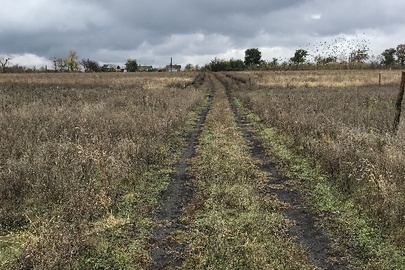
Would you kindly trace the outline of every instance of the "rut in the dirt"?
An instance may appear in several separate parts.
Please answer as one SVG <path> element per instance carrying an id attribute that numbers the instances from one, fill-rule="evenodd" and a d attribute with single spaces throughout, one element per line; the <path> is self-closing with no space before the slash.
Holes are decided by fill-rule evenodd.
<path id="1" fill-rule="evenodd" d="M 187 173 L 188 161 L 195 153 L 195 149 L 199 135 L 204 124 L 212 103 L 214 89 L 211 78 L 209 78 L 211 92 L 208 97 L 209 98 L 207 106 L 203 110 L 200 115 L 197 123 L 192 131 L 188 140 L 188 144 L 186 149 L 183 153 L 178 164 L 175 174 L 171 178 L 168 188 L 161 194 L 160 207 L 156 213 L 156 217 L 162 225 L 155 228 L 153 234 L 152 240 L 154 248 L 150 253 L 153 263 L 150 269 L 165 269 L 169 267 L 176 267 L 182 264 L 182 255 L 187 247 L 178 243 L 172 238 L 172 234 L 176 231 L 184 229 L 185 225 L 180 220 L 184 209 L 189 202 L 192 196 L 192 190 L 189 177 Z M 199 75 L 200 78 L 205 79 L 205 75 Z M 200 82 L 200 86 L 204 83 Z"/>
<path id="2" fill-rule="evenodd" d="M 301 201 L 300 195 L 289 182 L 289 179 L 281 175 L 277 170 L 276 166 L 268 161 L 265 150 L 260 141 L 256 139 L 250 129 L 249 123 L 246 119 L 242 118 L 231 95 L 231 86 L 229 81 L 220 75 L 215 76 L 224 86 L 226 90 L 226 94 L 238 125 L 245 138 L 251 146 L 251 153 L 253 157 L 260 161 L 261 165 L 258 167 L 269 175 L 269 185 L 267 190 L 277 195 L 280 201 L 288 205 L 287 209 L 285 209 L 285 215 L 293 224 L 290 229 L 289 233 L 298 240 L 301 244 L 307 248 L 310 258 L 316 266 L 322 269 L 353 269 L 354 267 L 350 265 L 347 259 L 345 258 L 337 244 L 318 224 L 319 217 L 314 213 L 305 208 Z"/>

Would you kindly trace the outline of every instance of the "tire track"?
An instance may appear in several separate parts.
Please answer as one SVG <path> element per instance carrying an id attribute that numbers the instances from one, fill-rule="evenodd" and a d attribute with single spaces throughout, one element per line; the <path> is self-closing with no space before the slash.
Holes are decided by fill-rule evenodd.
<path id="1" fill-rule="evenodd" d="M 250 123 L 240 115 L 231 93 L 231 86 L 229 81 L 221 75 L 215 74 L 216 79 L 220 81 L 224 86 L 226 90 L 226 94 L 238 125 L 243 135 L 251 147 L 251 155 L 255 158 L 260 161 L 259 167 L 263 172 L 267 173 L 270 181 L 267 191 L 277 195 L 278 199 L 287 206 L 283 213 L 293 223 L 289 230 L 289 234 L 298 240 L 302 245 L 306 247 L 310 258 L 315 265 L 322 269 L 355 269 L 349 263 L 341 249 L 333 239 L 327 235 L 325 231 L 318 225 L 319 217 L 304 207 L 301 201 L 300 195 L 294 188 L 289 179 L 279 173 L 275 165 L 269 162 L 266 156 L 265 150 L 260 141 L 256 139 L 249 127 Z"/>
<path id="2" fill-rule="evenodd" d="M 177 231 L 185 229 L 185 224 L 180 221 L 184 209 L 192 198 L 193 192 L 190 183 L 190 177 L 187 173 L 187 169 L 189 165 L 188 160 L 195 155 L 195 148 L 198 142 L 198 138 L 204 125 L 207 116 L 210 110 L 212 103 L 214 91 L 213 82 L 210 76 L 208 82 L 210 90 L 208 97 L 208 103 L 201 113 L 197 122 L 188 139 L 188 143 L 187 147 L 181 156 L 179 163 L 176 166 L 176 171 L 171 177 L 171 181 L 166 190 L 162 192 L 160 203 L 160 207 L 156 213 L 156 217 L 161 225 L 154 229 L 151 242 L 155 248 L 150 252 L 153 263 L 149 269 L 165 269 L 172 267 L 180 266 L 183 260 L 182 255 L 187 247 L 183 244 L 178 243 L 173 239 L 172 234 Z M 203 81 L 207 77 L 204 75 L 199 75 L 202 81 L 199 85 L 203 85 Z"/>

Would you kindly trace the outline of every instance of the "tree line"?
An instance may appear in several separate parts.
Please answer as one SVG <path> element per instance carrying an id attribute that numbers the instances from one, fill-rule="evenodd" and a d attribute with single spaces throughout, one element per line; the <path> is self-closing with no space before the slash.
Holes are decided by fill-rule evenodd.
<path id="1" fill-rule="evenodd" d="M 129 72 L 133 72 L 138 71 L 139 66 L 136 59 L 128 59 L 124 67 L 113 65 L 101 65 L 98 61 L 89 59 L 85 59 L 79 60 L 78 52 L 71 50 L 66 57 L 51 57 L 50 60 L 52 63 L 52 67 L 48 68 L 47 66 L 42 68 L 38 70 L 35 68 L 29 68 L 15 64 L 12 64 L 12 57 L 8 56 L 4 57 L 0 57 L 0 72 L 4 73 L 7 72 L 34 72 L 38 71 L 45 72 L 78 72 L 82 71 L 89 72 L 100 72 L 117 71 L 121 71 L 125 70 Z"/>
<path id="2" fill-rule="evenodd" d="M 78 55 L 76 51 L 69 51 L 67 58 L 58 57 L 50 58 L 53 63 L 53 71 L 70 71 L 77 72 L 83 70 L 86 72 L 94 72 L 123 71 L 124 69 L 130 72 L 134 72 L 138 70 L 138 64 L 136 59 L 128 59 L 124 67 L 107 65 L 101 66 L 96 60 L 84 59 L 80 61 Z"/>
<path id="3" fill-rule="evenodd" d="M 197 65 L 187 64 L 184 71 L 193 71 L 203 69 L 215 72 L 220 71 L 266 70 L 283 69 L 317 69 L 368 68 L 403 68 L 405 65 L 405 44 L 400 44 L 395 48 L 389 48 L 385 50 L 378 56 L 370 56 L 367 47 L 362 45 L 358 46 L 347 55 L 337 51 L 322 53 L 318 52 L 318 48 L 314 53 L 302 48 L 296 50 L 293 56 L 287 60 L 282 61 L 279 57 L 267 61 L 262 59 L 262 54 L 258 48 L 251 48 L 246 50 L 244 60 L 238 59 L 223 59 L 215 58 L 209 63 L 201 68 Z M 26 68 L 27 67 L 16 65 L 12 65 L 12 58 L 8 56 L 6 57 L 0 57 L 0 72 L 33 72 L 37 71 L 70 72 L 80 72 L 78 71 L 93 72 L 124 71 L 133 72 L 138 71 L 139 66 L 136 59 L 128 59 L 124 67 L 109 65 L 101 65 L 96 60 L 86 59 L 79 60 L 78 52 L 74 51 L 70 51 L 66 57 L 54 57 L 50 58 L 53 66 L 49 69 L 46 67 L 39 70 Z"/>
<path id="4" fill-rule="evenodd" d="M 367 48 L 359 46 L 359 48 L 353 50 L 347 55 L 335 53 L 321 54 L 311 53 L 307 50 L 303 49 L 297 49 L 292 57 L 282 62 L 279 58 L 274 58 L 269 61 L 263 60 L 260 50 L 257 48 L 246 49 L 244 61 L 239 59 L 223 59 L 215 58 L 208 64 L 204 66 L 204 69 L 212 71 L 232 71 L 255 70 L 291 69 L 306 68 L 310 69 L 319 68 L 403 68 L 405 65 L 405 44 L 399 44 L 396 49 L 392 48 L 387 49 L 377 56 L 370 56 Z M 307 58 L 311 56 L 311 61 Z"/>

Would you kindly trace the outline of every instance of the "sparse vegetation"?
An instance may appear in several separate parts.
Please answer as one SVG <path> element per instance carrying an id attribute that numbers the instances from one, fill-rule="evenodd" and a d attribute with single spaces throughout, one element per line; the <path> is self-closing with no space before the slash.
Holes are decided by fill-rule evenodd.
<path id="1" fill-rule="evenodd" d="M 232 73 L 246 78 L 250 77 L 255 88 L 263 90 L 268 89 L 299 89 L 303 90 L 309 88 L 316 88 L 316 87 L 324 89 L 333 88 L 339 89 L 344 87 L 356 89 L 358 87 L 372 86 L 374 87 L 379 85 L 379 77 L 381 73 L 381 84 L 384 86 L 388 86 L 392 89 L 399 86 L 401 75 L 401 71 L 377 70 L 309 70 L 305 71 L 293 71 L 259 72 L 244 72 Z M 394 94 L 396 94 L 396 90 L 393 90 Z"/>
<path id="2" fill-rule="evenodd" d="M 348 254 L 347 264 L 368 269 L 401 269 L 404 263 L 403 249 L 405 245 L 404 216 L 405 210 L 403 169 L 405 127 L 401 122 L 397 135 L 392 133 L 400 72 L 369 70 L 230 72 L 215 77 L 207 73 L 104 73 L 2 74 L 0 81 L 0 269 L 137 269 L 157 265 L 149 253 L 158 243 L 151 243 L 152 231 L 158 224 L 173 227 L 173 233 L 161 241 L 178 241 L 180 251 L 184 251 L 182 269 L 314 269 L 310 252 L 288 234 L 291 223 L 282 213 L 289 206 L 270 191 L 278 184 L 269 185 L 272 173 L 261 168 L 277 163 L 284 175 L 291 178 L 286 185 L 301 192 L 306 207 L 312 209 L 332 236 L 345 245 L 337 254 Z M 174 224 L 159 223 L 153 214 L 158 206 L 160 193 L 167 188 L 202 104 L 207 104 L 206 94 L 214 99 L 204 123 L 200 123 L 201 135 L 195 139 L 197 154 L 182 169 L 193 184 L 191 201 L 185 210 L 177 209 L 185 216 L 171 220 Z M 243 129 L 227 97 L 236 97 L 249 131 Z M 259 140 L 266 154 L 257 159 L 251 151 L 248 136 Z"/>
<path id="3" fill-rule="evenodd" d="M 159 192 L 167 185 L 169 171 L 179 145 L 181 137 L 172 135 L 186 120 L 190 112 L 202 101 L 205 91 L 192 88 L 184 89 L 169 87 L 173 83 L 186 83 L 193 79 L 191 74 L 173 76 L 151 75 L 115 74 L 99 76 L 94 74 L 33 74 L 4 76 L 0 77 L 0 128 L 1 132 L 0 175 L 0 268 L 9 269 L 53 269 L 82 268 L 91 269 L 110 268 L 137 268 L 148 263 L 147 240 L 153 224 L 150 213 L 156 205 Z"/>
<path id="4" fill-rule="evenodd" d="M 405 190 L 403 179 L 405 173 L 402 164 L 404 150 L 403 139 L 403 124 L 395 137 L 391 133 L 395 110 L 394 104 L 400 80 L 400 72 L 383 72 L 384 84 L 379 88 L 376 78 L 377 72 L 356 71 L 351 73 L 333 72 L 294 72 L 277 74 L 271 73 L 256 73 L 254 87 L 249 92 L 242 88 L 234 93 L 239 100 L 260 117 L 267 125 L 292 138 L 295 151 L 311 159 L 328 173 L 332 187 L 352 201 L 362 213 L 373 217 L 371 222 L 385 235 L 388 242 L 395 243 L 399 247 L 404 248 L 404 223 L 405 203 L 403 194 Z M 311 180 L 313 188 L 322 183 Z M 314 193 L 313 189 L 309 193 Z"/>

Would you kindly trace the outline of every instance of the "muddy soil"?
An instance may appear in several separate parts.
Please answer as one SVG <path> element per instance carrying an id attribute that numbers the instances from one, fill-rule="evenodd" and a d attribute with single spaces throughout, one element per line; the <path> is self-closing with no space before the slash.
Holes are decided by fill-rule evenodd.
<path id="1" fill-rule="evenodd" d="M 256 139 L 251 128 L 251 124 L 239 112 L 231 94 L 231 83 L 223 77 L 219 75 L 215 76 L 224 86 L 226 90 L 228 101 L 229 101 L 237 123 L 243 135 L 250 145 L 251 155 L 259 161 L 259 168 L 264 172 L 268 174 L 269 184 L 266 191 L 277 195 L 279 201 L 286 205 L 284 209 L 284 215 L 293 223 L 289 230 L 289 234 L 303 245 L 307 250 L 310 258 L 315 265 L 322 269 L 356 269 L 348 261 L 344 254 L 343 248 L 331 237 L 326 232 L 320 225 L 320 219 L 317 214 L 307 209 L 303 204 L 299 193 L 294 187 L 294 182 L 279 173 L 275 165 L 270 162 L 261 143 Z"/>
<path id="2" fill-rule="evenodd" d="M 198 138 L 204 125 L 207 116 L 211 107 L 214 91 L 211 78 L 207 78 L 212 92 L 208 96 L 209 100 L 207 105 L 200 114 L 196 125 L 187 140 L 187 147 L 183 153 L 176 167 L 176 172 L 171 177 L 171 181 L 166 190 L 162 192 L 160 200 L 160 207 L 156 213 L 156 217 L 160 225 L 154 229 L 153 235 L 151 241 L 154 248 L 150 253 L 153 263 L 149 269 L 162 269 L 173 268 L 182 264 L 182 255 L 187 248 L 184 244 L 180 244 L 173 239 L 173 233 L 180 230 L 184 230 L 186 226 L 180 219 L 183 214 L 184 209 L 190 201 L 193 195 L 190 176 L 188 174 L 188 160 L 195 155 L 195 148 L 198 142 Z M 199 86 L 203 86 L 203 81 L 207 79 L 205 75 L 199 74 L 195 80 Z"/>

